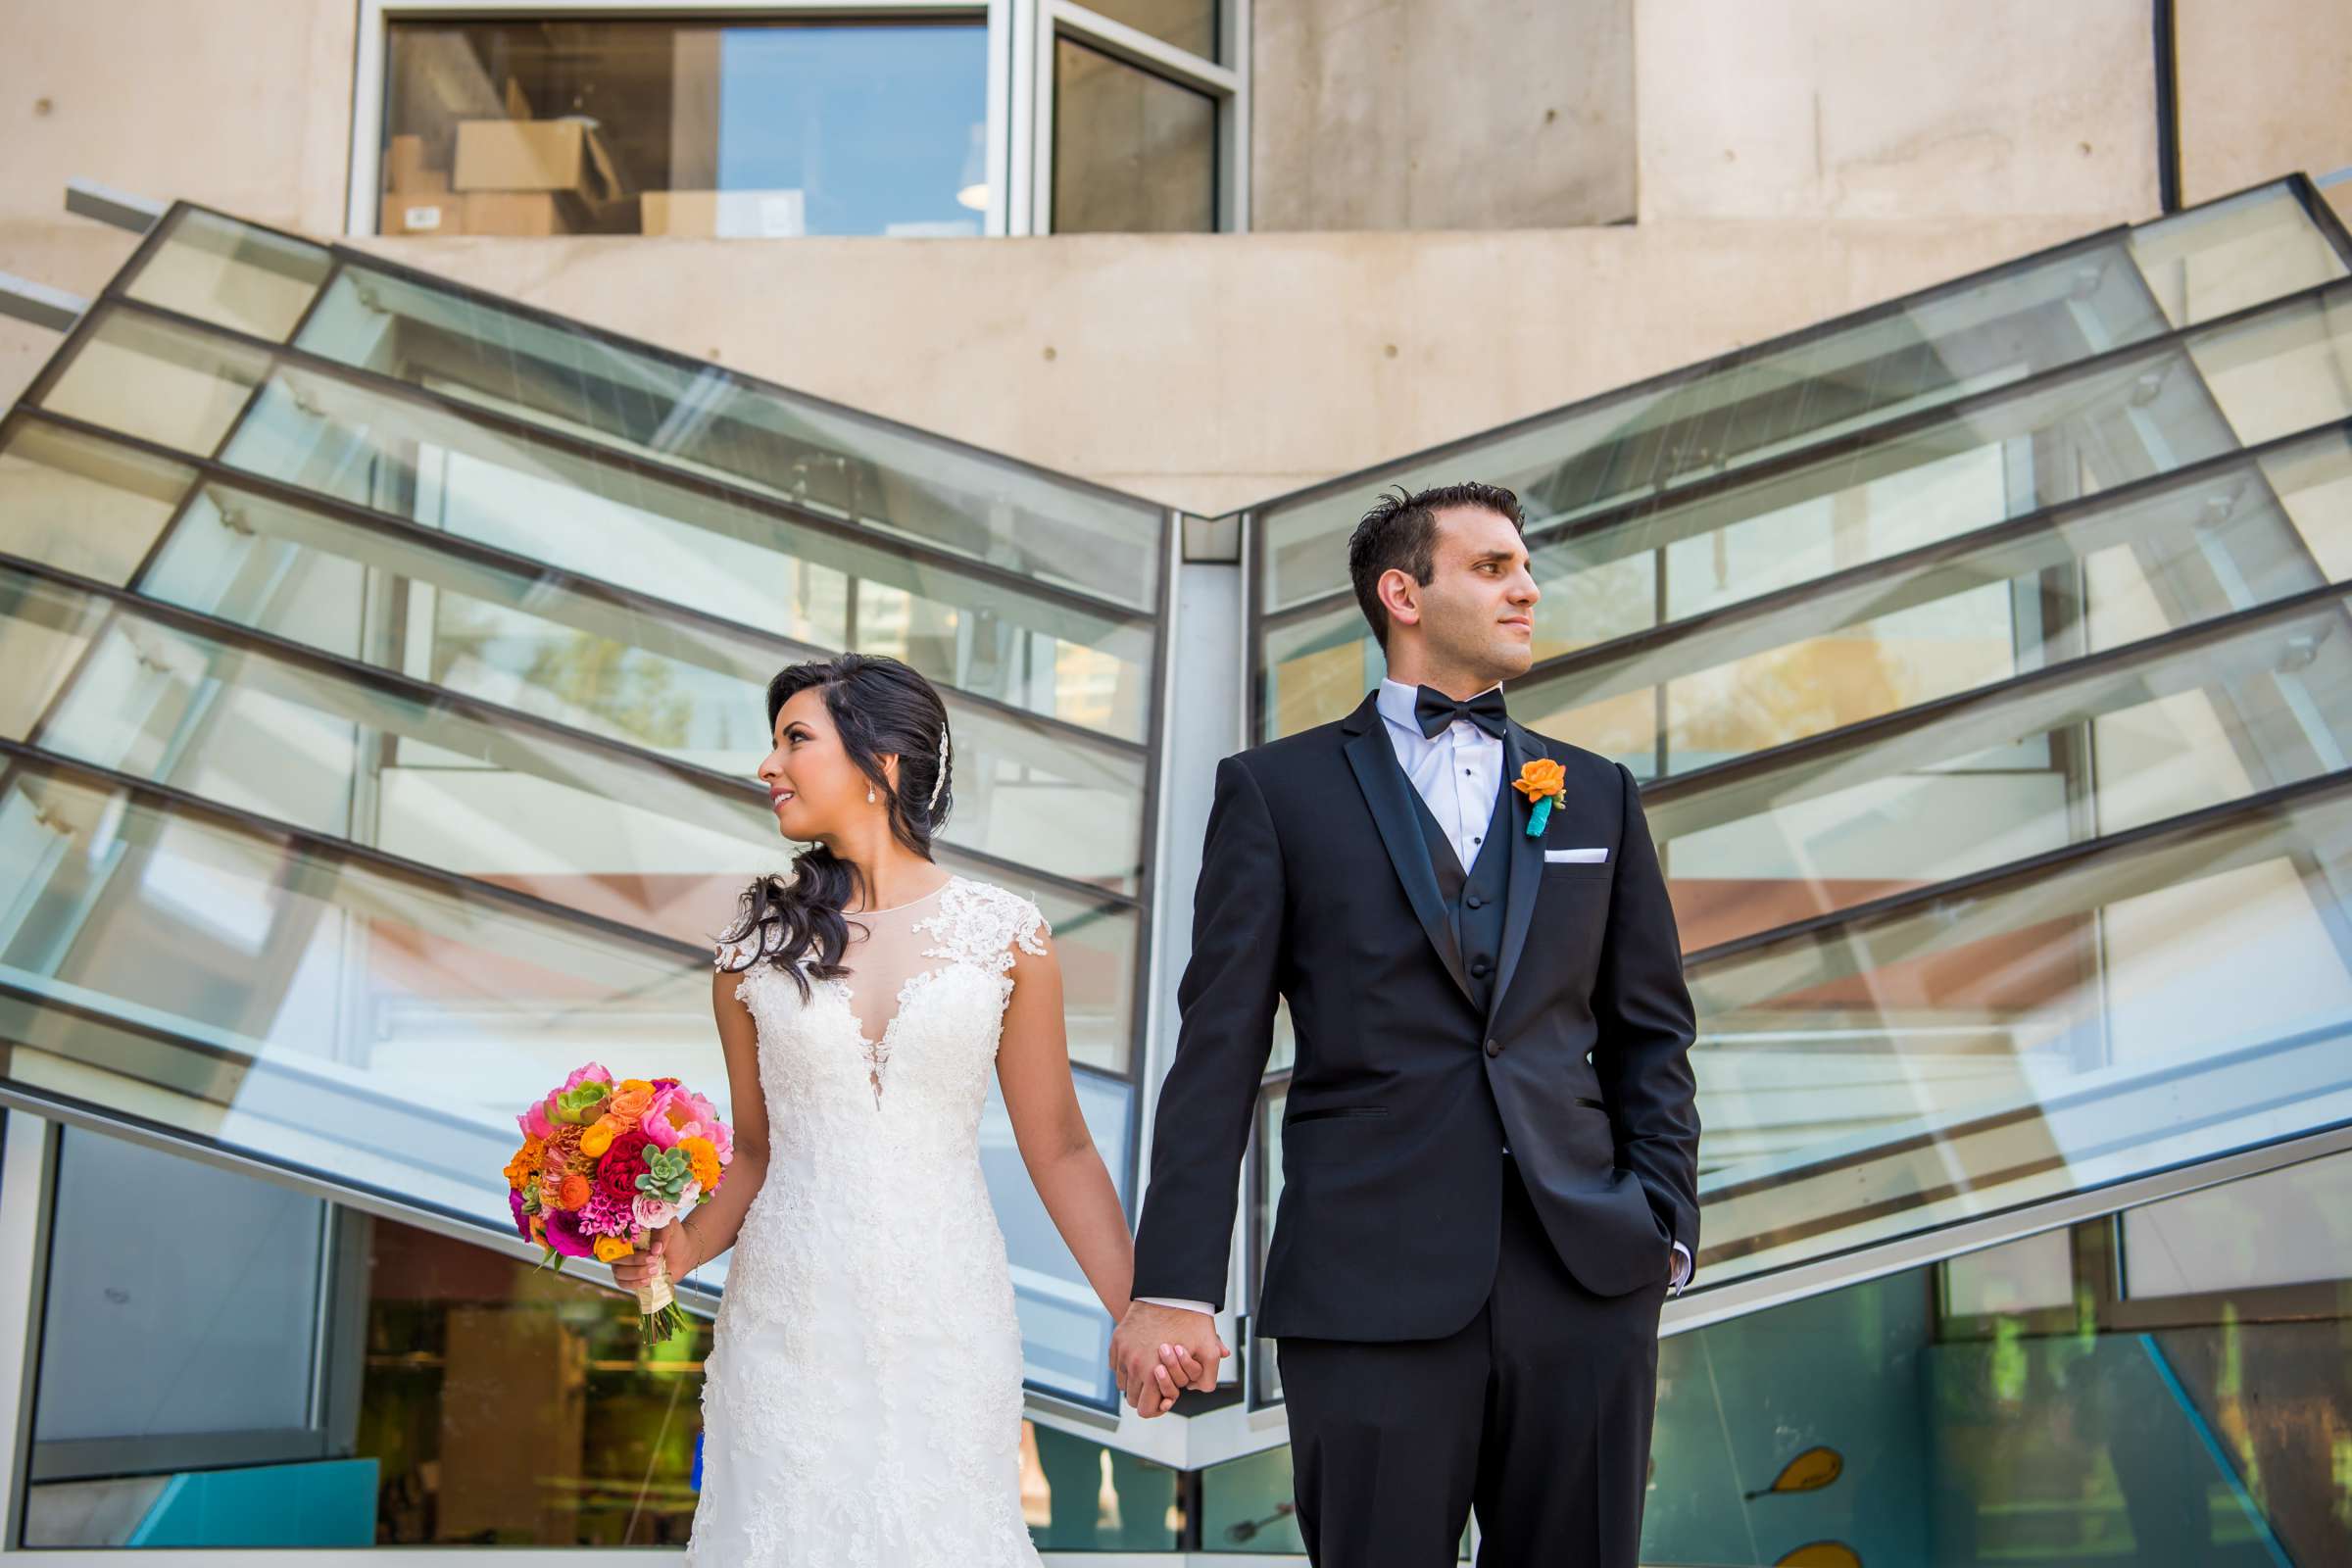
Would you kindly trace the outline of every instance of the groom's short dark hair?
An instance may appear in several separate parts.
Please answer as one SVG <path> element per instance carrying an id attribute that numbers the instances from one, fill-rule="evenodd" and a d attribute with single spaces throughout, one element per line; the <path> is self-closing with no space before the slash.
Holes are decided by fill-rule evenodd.
<path id="1" fill-rule="evenodd" d="M 1461 507 L 1480 507 L 1501 514 L 1524 532 L 1525 517 L 1517 496 L 1507 488 L 1475 481 L 1432 488 L 1409 494 L 1399 484 L 1395 495 L 1384 494 L 1361 517 L 1348 543 L 1348 570 L 1359 605 L 1385 654 L 1389 634 L 1388 612 L 1376 594 L 1376 583 L 1388 568 L 1405 569 L 1418 584 L 1426 585 L 1434 578 L 1437 512 Z"/>

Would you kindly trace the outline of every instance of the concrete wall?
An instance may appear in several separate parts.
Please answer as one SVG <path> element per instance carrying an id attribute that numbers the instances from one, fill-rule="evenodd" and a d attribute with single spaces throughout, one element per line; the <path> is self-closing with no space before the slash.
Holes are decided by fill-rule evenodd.
<path id="1" fill-rule="evenodd" d="M 2339 0 L 2188 0 L 2178 8 L 2183 201 L 2193 203 L 2257 183 L 2281 169 L 2302 169 L 2315 176 L 2352 167 L 2352 5 Z M 2352 180 L 2328 188 L 2335 209 L 2352 220 Z"/>
<path id="2" fill-rule="evenodd" d="M 1396 7 L 1357 0 L 1260 0 L 1258 28 L 1314 25 L 1324 43 L 1293 57 L 1422 102 L 1406 160 L 1451 161 L 1463 200 L 1497 192 L 1473 230 L 981 240 L 372 239 L 361 242 L 435 270 L 889 415 L 1196 510 L 1214 512 L 1476 430 L 1964 272 L 2106 224 L 2155 215 L 2152 41 L 2144 3 L 1934 0 L 1901 31 L 1847 0 L 1729 9 L 1700 0 L 1632 0 L 1642 223 L 1521 228 L 1500 209 L 1570 188 L 1571 161 L 1528 163 L 1551 102 L 1508 56 L 1600 59 L 1612 11 L 1591 0 L 1558 9 L 1599 19 L 1588 29 L 1529 19 L 1524 48 L 1491 23 L 1466 55 L 1446 55 Z M 343 221 L 355 6 L 340 0 L 0 0 L 0 268 L 89 293 L 129 254 L 130 237 L 62 214 L 63 182 L 78 173 L 155 196 L 182 195 L 325 236 Z M 2193 198 L 2291 169 L 2345 164 L 2340 60 L 2352 11 L 2262 0 L 2280 31 L 2183 6 L 2184 100 Z M 1259 213 L 1335 203 L 1384 222 L 1366 186 L 1393 180 L 1392 155 L 1323 162 L 1290 145 L 1279 50 L 1257 74 L 1259 163 L 1333 186 L 1322 198 L 1259 187 Z M 0 321 L 0 398 L 13 398 L 57 338 Z M 1458 100 L 1432 83 L 1457 78 L 1494 84 Z M 1523 12 L 1461 0 L 1481 17 Z"/>
<path id="3" fill-rule="evenodd" d="M 1259 0 L 1252 26 L 1252 227 L 1259 231 L 1545 227 L 1628 221 L 1635 214 L 1634 0 Z"/>

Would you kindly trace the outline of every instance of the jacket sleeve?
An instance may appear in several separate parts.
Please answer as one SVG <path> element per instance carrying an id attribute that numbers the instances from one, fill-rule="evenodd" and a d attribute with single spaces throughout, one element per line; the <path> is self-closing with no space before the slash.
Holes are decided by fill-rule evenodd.
<path id="1" fill-rule="evenodd" d="M 1631 771 L 1618 763 L 1624 810 L 1617 870 L 1593 998 L 1598 1038 L 1593 1059 L 1625 1163 L 1639 1178 L 1670 1238 L 1695 1254 L 1698 1249 L 1697 1147 L 1699 1128 L 1690 1052 L 1695 1037 L 1693 1008 L 1683 972 L 1680 939 L 1659 861 Z"/>
<path id="2" fill-rule="evenodd" d="M 1266 802 L 1239 755 L 1219 760 L 1195 901 L 1191 955 L 1177 991 L 1181 1020 L 1177 1049 L 1158 1097 L 1151 1162 L 1136 1245 L 1132 1295 L 1224 1303 L 1242 1160 L 1271 1048 L 1286 898 L 1281 852 Z"/>

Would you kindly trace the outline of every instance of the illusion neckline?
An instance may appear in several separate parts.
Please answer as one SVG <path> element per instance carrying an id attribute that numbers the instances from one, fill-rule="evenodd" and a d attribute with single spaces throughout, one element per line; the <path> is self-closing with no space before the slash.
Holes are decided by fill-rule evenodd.
<path id="1" fill-rule="evenodd" d="M 876 909 L 845 909 L 841 911 L 845 916 L 859 916 L 895 912 L 928 902 L 943 893 L 949 885 L 958 879 L 954 873 L 941 884 L 919 898 L 899 905 Z"/>

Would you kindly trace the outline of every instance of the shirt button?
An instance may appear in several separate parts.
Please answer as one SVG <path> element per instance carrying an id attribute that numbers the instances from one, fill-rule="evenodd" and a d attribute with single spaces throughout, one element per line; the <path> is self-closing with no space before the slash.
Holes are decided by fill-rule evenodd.
<path id="1" fill-rule="evenodd" d="M 1502 1047 L 1497 1040 L 1490 1038 L 1485 1042 L 1485 1053 L 1490 1057 L 1499 1056 Z"/>

